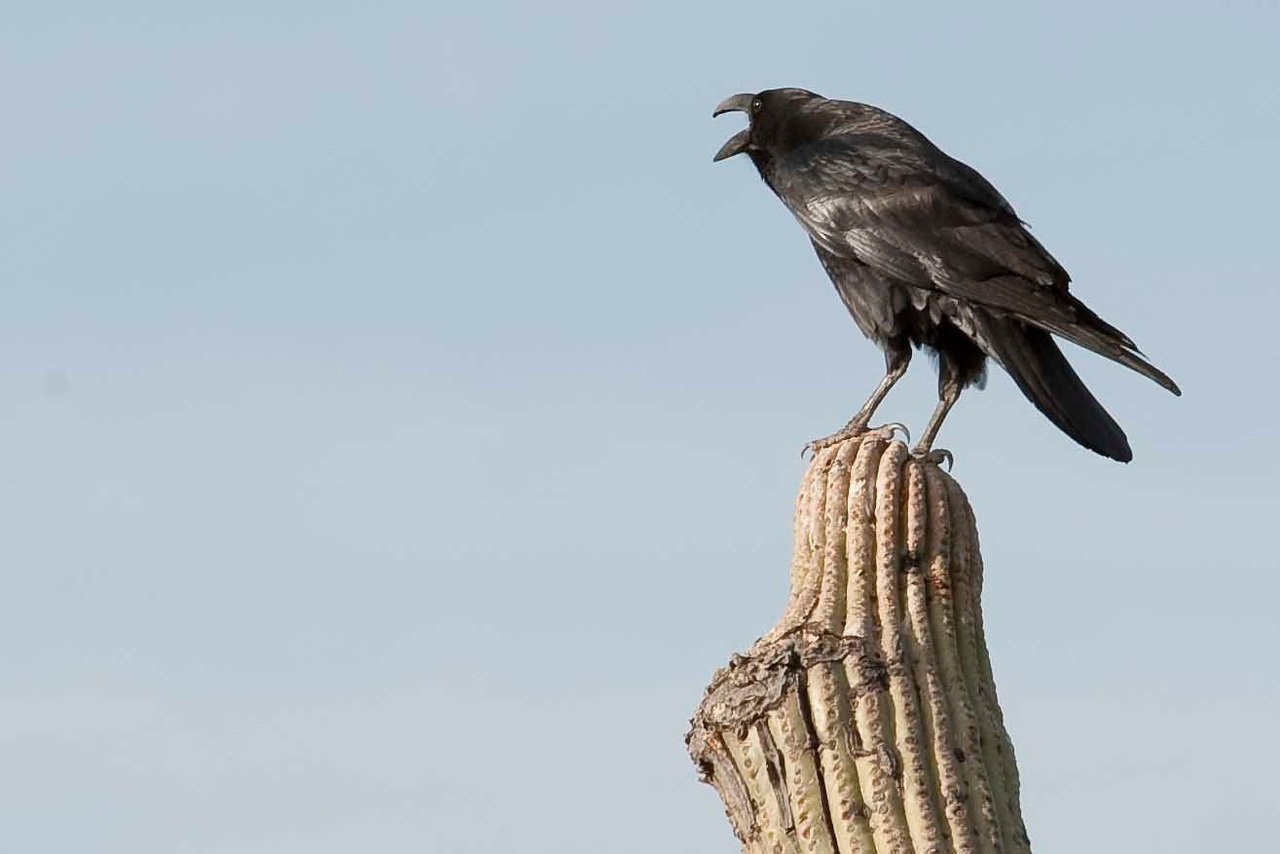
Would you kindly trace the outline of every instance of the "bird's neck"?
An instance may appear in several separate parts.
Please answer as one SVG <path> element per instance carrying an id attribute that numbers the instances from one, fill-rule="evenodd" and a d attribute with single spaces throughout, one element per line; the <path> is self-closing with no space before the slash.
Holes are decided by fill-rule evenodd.
<path id="1" fill-rule="evenodd" d="M 773 179 L 775 171 L 775 161 L 772 155 L 768 151 L 761 149 L 749 149 L 748 154 L 758 171 L 762 179 L 773 188 Z"/>

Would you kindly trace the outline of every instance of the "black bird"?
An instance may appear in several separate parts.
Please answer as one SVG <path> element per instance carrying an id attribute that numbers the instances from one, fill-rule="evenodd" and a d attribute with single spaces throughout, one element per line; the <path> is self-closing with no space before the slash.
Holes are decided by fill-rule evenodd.
<path id="1" fill-rule="evenodd" d="M 769 186 L 804 227 L 826 271 L 855 322 L 886 353 L 886 375 L 858 413 L 837 433 L 809 444 L 815 450 L 866 429 L 877 406 L 909 366 L 912 344 L 937 353 L 940 401 L 914 452 L 928 453 L 944 418 L 965 386 L 984 383 L 987 357 L 1002 365 L 1030 401 L 1060 429 L 1083 446 L 1124 463 L 1133 457 L 1125 434 L 1084 385 L 1056 345 L 1052 333 L 1127 366 L 1180 396 L 1176 383 L 1141 357 L 1134 343 L 1068 292 L 1069 274 L 1027 230 L 1007 200 L 974 169 L 946 154 L 902 119 L 867 104 L 827 99 L 804 89 L 786 88 L 730 96 L 712 113 L 747 112 L 750 126 L 731 137 L 714 156 L 716 162 L 745 151 Z"/>

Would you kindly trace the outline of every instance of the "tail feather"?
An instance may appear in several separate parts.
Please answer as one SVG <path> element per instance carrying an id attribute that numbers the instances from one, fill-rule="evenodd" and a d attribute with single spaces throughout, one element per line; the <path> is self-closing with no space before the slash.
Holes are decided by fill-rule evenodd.
<path id="1" fill-rule="evenodd" d="M 1182 394 L 1175 382 L 1164 373 L 1143 359 L 1134 342 L 1120 330 L 1108 323 L 1073 296 L 1044 288 L 1029 288 L 1026 279 L 1010 275 L 990 278 L 975 282 L 949 282 L 944 291 L 976 307 L 983 306 L 992 317 L 1018 319 L 1064 338 L 1124 365 L 1149 378 L 1176 395 Z"/>
<path id="2" fill-rule="evenodd" d="M 1104 456 L 1123 462 L 1129 462 L 1133 456 L 1125 433 L 1090 392 L 1068 362 L 1049 333 L 1040 328 L 1007 318 L 999 318 L 982 311 L 979 318 L 980 334 L 990 353 L 1004 367 L 1027 398 L 1061 430 L 1080 444 Z M 1141 366 L 1147 364 L 1133 357 Z M 1111 352 L 1103 354 L 1116 358 Z"/>
<path id="3" fill-rule="evenodd" d="M 1072 304 L 1078 321 L 1069 323 L 1059 322 L 1055 319 L 1042 322 L 1040 318 L 1031 319 L 1034 323 L 1075 343 L 1113 360 L 1147 377 L 1176 395 L 1181 396 L 1181 390 L 1171 378 L 1141 357 L 1135 344 L 1122 332 L 1104 321 L 1078 300 L 1072 299 Z"/>

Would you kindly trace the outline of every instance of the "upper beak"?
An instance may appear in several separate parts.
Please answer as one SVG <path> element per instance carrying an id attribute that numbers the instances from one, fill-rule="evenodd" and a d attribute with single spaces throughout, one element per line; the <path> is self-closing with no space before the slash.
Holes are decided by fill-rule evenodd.
<path id="1" fill-rule="evenodd" d="M 750 133 L 749 127 L 733 135 L 718 151 L 713 158 L 713 162 L 717 162 L 743 152 L 748 148 Z M 750 93 L 741 93 L 726 98 L 713 110 L 713 117 L 732 111 L 749 112 L 754 95 Z"/>
<path id="2" fill-rule="evenodd" d="M 736 111 L 749 112 L 751 103 L 755 96 L 750 93 L 741 93 L 729 97 L 720 102 L 713 112 L 713 118 L 727 112 Z"/>

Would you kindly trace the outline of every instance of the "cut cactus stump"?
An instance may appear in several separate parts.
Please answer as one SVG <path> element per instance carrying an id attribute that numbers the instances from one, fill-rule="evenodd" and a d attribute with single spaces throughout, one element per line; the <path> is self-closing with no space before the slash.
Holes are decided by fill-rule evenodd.
<path id="1" fill-rule="evenodd" d="M 1023 852 L 1031 849 L 1019 806 L 1019 784 L 1013 749 L 999 708 L 981 620 L 982 565 L 973 513 L 959 485 L 933 462 L 911 457 L 905 445 L 873 431 L 821 450 L 806 470 L 797 501 L 789 602 L 777 625 L 715 675 L 693 719 L 687 745 L 703 779 L 719 791 L 743 852 L 902 853 L 914 852 Z"/>

